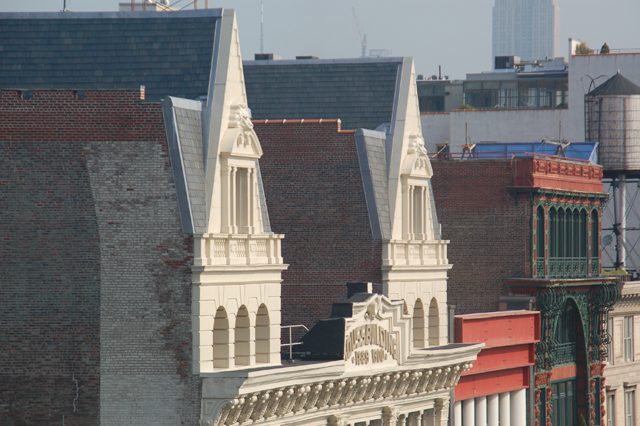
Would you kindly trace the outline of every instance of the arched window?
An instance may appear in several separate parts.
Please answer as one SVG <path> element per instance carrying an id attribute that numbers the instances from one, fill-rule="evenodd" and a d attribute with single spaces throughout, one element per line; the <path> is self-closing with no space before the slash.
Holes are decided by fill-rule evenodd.
<path id="1" fill-rule="evenodd" d="M 536 213 L 536 257 L 539 259 L 544 259 L 545 243 L 545 232 L 544 213 L 544 209 L 542 206 L 538 206 Z"/>
<path id="2" fill-rule="evenodd" d="M 227 314 L 224 307 L 219 307 L 216 312 L 214 319 L 213 334 L 213 362 L 214 368 L 229 368 L 230 351 L 229 332 L 229 323 Z"/>
<path id="3" fill-rule="evenodd" d="M 587 214 L 585 210 L 580 211 L 580 257 L 585 258 L 587 257 L 587 249 L 588 245 L 587 234 Z"/>
<path id="4" fill-rule="evenodd" d="M 549 228 L 550 240 L 549 245 L 550 253 L 550 257 L 558 257 L 558 227 L 557 212 L 555 208 L 551 208 L 549 212 Z"/>
<path id="5" fill-rule="evenodd" d="M 568 301 L 566 304 L 563 312 L 558 319 L 555 335 L 556 339 L 560 344 L 567 343 L 576 343 L 576 328 L 578 323 L 577 310 L 573 302 Z"/>
<path id="6" fill-rule="evenodd" d="M 235 336 L 235 365 L 250 365 L 251 361 L 251 334 L 250 332 L 251 328 L 249 316 L 247 308 L 244 305 L 239 308 L 236 319 Z"/>
<path id="7" fill-rule="evenodd" d="M 566 221 L 565 210 L 561 208 L 558 211 L 558 257 L 566 257 L 566 248 L 565 244 L 566 240 Z"/>
<path id="8" fill-rule="evenodd" d="M 263 303 L 259 308 L 257 313 L 256 320 L 255 334 L 256 342 L 256 362 L 261 363 L 266 363 L 270 362 L 270 323 L 268 311 L 265 305 Z"/>
<path id="9" fill-rule="evenodd" d="M 429 328 L 429 346 L 438 346 L 440 338 L 439 333 L 439 317 L 438 304 L 436 299 L 432 298 L 429 308 L 428 326 Z"/>
<path id="10" fill-rule="evenodd" d="M 579 212 L 576 208 L 572 213 L 572 221 L 573 225 L 572 238 L 572 257 L 580 257 L 580 216 Z"/>
<path id="11" fill-rule="evenodd" d="M 425 314 L 424 310 L 423 305 L 420 299 L 417 299 L 414 306 L 413 313 L 413 346 L 416 348 L 423 348 L 425 345 Z"/>
<path id="12" fill-rule="evenodd" d="M 599 239 L 599 223 L 598 212 L 595 208 L 591 213 L 591 258 L 599 258 L 599 249 L 600 251 L 599 244 L 600 246 Z"/>

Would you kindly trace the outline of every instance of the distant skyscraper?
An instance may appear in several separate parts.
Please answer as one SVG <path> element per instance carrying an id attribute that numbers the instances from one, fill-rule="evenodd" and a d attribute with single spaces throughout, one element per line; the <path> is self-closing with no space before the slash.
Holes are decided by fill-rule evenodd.
<path id="1" fill-rule="evenodd" d="M 493 56 L 518 56 L 525 60 L 552 58 L 558 55 L 559 49 L 559 18 L 556 0 L 495 0 L 493 11 Z"/>

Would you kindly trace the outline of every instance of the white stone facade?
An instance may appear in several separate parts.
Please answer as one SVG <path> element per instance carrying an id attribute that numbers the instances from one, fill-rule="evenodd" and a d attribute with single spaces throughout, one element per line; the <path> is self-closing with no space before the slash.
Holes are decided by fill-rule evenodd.
<path id="1" fill-rule="evenodd" d="M 451 268 L 447 256 L 447 241 L 440 240 L 439 225 L 435 220 L 430 179 L 433 173 L 422 134 L 414 67 L 411 60 L 402 70 L 391 130 L 389 137 L 391 143 L 388 182 L 391 219 L 391 239 L 383 242 L 383 293 L 391 299 L 405 300 L 407 312 L 412 312 L 416 319 L 415 324 L 414 347 L 422 347 L 442 345 L 448 343 L 448 316 L 446 292 L 447 271 Z"/>
<path id="2" fill-rule="evenodd" d="M 286 268 L 279 249 L 283 236 L 271 233 L 258 161 L 263 152 L 249 117 L 235 15 L 232 11 L 223 11 L 217 38 L 208 99 L 203 103 L 172 98 L 165 102 L 165 117 L 171 124 L 168 128 L 169 147 L 176 177 L 183 227 L 193 234 L 194 255 L 192 275 L 193 372 L 202 378 L 201 425 L 233 426 L 242 424 L 289 425 L 434 424 L 447 425 L 450 392 L 462 372 L 470 367 L 482 345 L 467 345 L 430 349 L 447 343 L 446 275 L 451 266 L 447 262 L 446 241 L 440 241 L 432 207 L 430 183 L 431 168 L 422 137 L 413 63 L 407 58 L 399 84 L 387 146 L 389 155 L 388 186 L 391 217 L 391 238 L 383 242 L 383 295 L 366 295 L 367 299 L 352 303 L 353 314 L 345 319 L 343 358 L 335 361 L 305 362 L 285 366 L 280 364 L 280 294 L 281 272 Z"/>
<path id="3" fill-rule="evenodd" d="M 224 11 L 220 23 L 221 27 L 216 42 L 218 53 L 212 69 L 208 100 L 202 106 L 199 102 L 171 99 L 166 107 L 166 115 L 174 120 L 173 145 L 174 161 L 180 163 L 185 178 L 185 198 L 194 240 L 193 285 L 192 291 L 193 357 L 194 373 L 209 373 L 215 371 L 280 364 L 280 293 L 281 271 L 286 268 L 281 257 L 281 235 L 272 234 L 269 229 L 258 163 L 262 150 L 250 119 L 244 85 L 237 27 L 234 11 Z M 189 115 L 201 116 L 200 120 L 188 121 Z"/>
<path id="4" fill-rule="evenodd" d="M 609 314 L 608 330 L 611 337 L 611 342 L 609 346 L 608 364 L 605 368 L 606 412 L 607 425 L 626 425 L 626 419 L 634 419 L 636 425 L 640 419 L 640 411 L 638 395 L 640 382 L 640 284 L 632 282 L 624 283 L 621 300 L 617 303 Z M 628 404 L 631 399 L 634 404 Z"/>
<path id="5" fill-rule="evenodd" d="M 462 372 L 470 367 L 483 344 L 463 345 L 448 349 L 416 349 L 410 344 L 413 324 L 413 316 L 404 313 L 404 301 L 391 301 L 383 295 L 369 295 L 352 303 L 352 315 L 344 319 L 344 347 L 342 359 L 334 361 L 303 361 L 278 368 L 240 370 L 203 375 L 203 391 L 202 424 L 228 426 L 245 424 L 284 425 L 342 425 L 346 426 L 375 425 L 447 425 L 449 414 L 449 394 Z"/>

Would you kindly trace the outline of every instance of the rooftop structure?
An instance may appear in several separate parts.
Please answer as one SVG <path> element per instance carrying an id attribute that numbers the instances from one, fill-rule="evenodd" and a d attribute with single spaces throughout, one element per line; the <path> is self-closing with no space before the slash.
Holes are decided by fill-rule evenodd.
<path id="1" fill-rule="evenodd" d="M 480 342 L 484 344 L 473 367 L 463 373 L 455 389 L 454 426 L 494 425 L 507 423 L 514 425 L 535 424 L 535 414 L 527 409 L 526 392 L 532 388 L 532 368 L 535 362 L 535 346 L 540 340 L 540 313 L 533 311 L 517 310 L 461 315 L 455 315 L 455 342 Z"/>
<path id="2" fill-rule="evenodd" d="M 361 316 L 378 321 L 373 300 L 404 300 L 402 304 L 390 303 L 412 320 L 407 363 L 411 364 L 425 354 L 452 355 L 474 349 L 448 345 L 447 274 L 451 267 L 447 259 L 447 241 L 441 240 L 430 186 L 431 170 L 420 127 L 415 75 L 412 58 L 331 60 L 311 59 L 292 61 L 269 60 L 245 62 L 249 104 L 256 119 L 253 124 L 266 152 L 260 163 L 273 230 L 287 234 L 282 251 L 292 266 L 283 275 L 283 319 L 294 324 L 316 325 L 304 338 L 304 351 L 321 358 L 345 360 L 352 355 L 356 366 L 378 364 L 380 352 L 348 352 L 340 337 L 354 335 L 342 326 Z M 371 282 L 373 289 L 381 295 L 343 301 L 343 278 L 351 274 L 356 281 Z M 427 408 L 434 397 L 447 405 L 449 400 L 434 394 L 421 399 Z M 418 420 L 414 411 L 406 419 L 411 425 Z M 445 367 L 455 374 L 460 370 L 455 367 Z M 381 91 L 384 95 L 372 96 L 371 91 Z M 274 96 L 267 96 L 267 90 L 275 92 Z M 330 315 L 330 320 L 315 322 Z"/>
<path id="3" fill-rule="evenodd" d="M 137 89 L 144 85 L 147 100 L 159 100 L 169 95 L 193 99 L 206 96 L 211 72 L 214 37 L 220 16 L 220 9 L 168 12 L 26 13 L 0 13 L 0 43 L 3 47 L 0 65 L 0 89 Z"/>
<path id="4" fill-rule="evenodd" d="M 532 60 L 552 58 L 558 56 L 559 46 L 559 19 L 558 8 L 555 0 L 495 0 L 493 11 L 493 57 L 500 56 L 518 56 L 525 60 Z"/>
<path id="5" fill-rule="evenodd" d="M 294 364 L 280 363 L 281 274 L 287 267 L 281 255 L 282 235 L 273 233 L 258 159 L 264 154 L 248 108 L 235 13 L 231 10 L 189 12 L 129 12 L 102 14 L 2 14 L 2 36 L 17 57 L 9 68 L 18 68 L 51 29 L 54 54 L 78 65 L 71 81 L 51 61 L 42 61 L 50 76 L 31 67 L 13 76 L 6 89 L 0 91 L 0 133 L 3 243 L 1 328 L 9 331 L 0 351 L 6 373 L 0 383 L 0 418 L 10 423 L 127 424 L 235 426 L 241 424 L 283 425 L 393 424 L 399 421 L 447 424 L 451 388 L 479 352 L 480 344 L 447 345 L 446 276 L 446 242 L 437 240 L 428 197 L 429 162 L 421 139 L 412 63 L 407 60 L 399 71 L 391 107 L 391 136 L 377 131 L 370 141 L 372 155 L 385 169 L 371 171 L 378 191 L 367 201 L 391 200 L 377 209 L 360 209 L 360 217 L 386 217 L 385 230 L 393 242 L 373 252 L 385 295 L 371 295 L 354 301 L 340 347 L 353 346 L 342 357 Z M 186 52 L 197 43 L 208 56 L 206 78 L 191 81 L 189 70 L 175 71 L 160 42 L 141 52 L 141 60 L 126 56 L 139 48 L 134 43 L 122 52 L 131 64 L 117 62 L 121 42 L 132 43 L 134 30 L 158 35 L 173 24 L 187 34 Z M 73 25 L 90 31 L 90 24 L 106 31 L 87 35 L 88 43 L 68 33 Z M 96 47 L 94 60 L 110 71 L 102 75 L 86 58 L 91 46 Z M 427 274 L 426 282 L 406 282 L 418 272 Z M 374 342 L 361 336 L 374 328 L 379 332 Z M 178 55 L 180 41 L 163 46 Z M 136 81 L 135 90 L 113 89 Z M 33 20 L 35 41 L 26 38 Z M 202 32 L 190 34 L 189 19 Z M 419 258 L 412 256 L 410 246 L 421 251 Z M 434 319 L 427 330 L 427 311 Z M 157 67 L 159 79 L 150 78 Z M 306 307 L 318 303 L 307 298 Z"/>
<path id="6" fill-rule="evenodd" d="M 601 401 L 604 388 L 602 377 L 607 354 L 605 326 L 608 312 L 619 297 L 616 279 L 602 276 L 600 270 L 602 207 L 607 198 L 602 182 L 603 168 L 586 160 L 574 160 L 532 153 L 527 156 L 517 155 L 507 159 L 473 159 L 469 161 L 434 160 L 434 190 L 443 236 L 451 240 L 451 258 L 454 264 L 449 281 L 449 300 L 461 314 L 505 309 L 535 309 L 540 311 L 540 343 L 536 346 L 535 383 L 534 392 L 536 420 L 543 424 L 575 424 L 574 420 L 584 416 L 586 421 L 600 422 L 604 413 Z"/>

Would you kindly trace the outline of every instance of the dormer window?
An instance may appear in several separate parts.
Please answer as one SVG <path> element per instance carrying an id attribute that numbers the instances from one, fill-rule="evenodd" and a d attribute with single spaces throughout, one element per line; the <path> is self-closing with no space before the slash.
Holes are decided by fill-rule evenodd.
<path id="1" fill-rule="evenodd" d="M 430 163 L 426 155 L 426 151 L 422 138 L 414 135 L 411 139 L 405 160 L 403 166 L 402 183 L 403 197 L 403 239 L 410 240 L 425 240 L 433 237 L 431 230 L 432 224 L 430 202 L 429 179 L 432 173 Z"/>
<path id="2" fill-rule="evenodd" d="M 259 220 L 260 220 L 257 187 L 256 160 L 262 155 L 253 127 L 246 110 L 238 106 L 233 106 L 228 130 L 224 137 L 221 155 L 222 191 L 222 231 L 231 234 L 252 234 L 260 231 Z"/>

